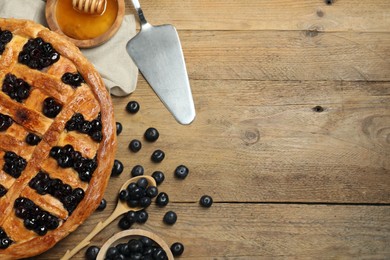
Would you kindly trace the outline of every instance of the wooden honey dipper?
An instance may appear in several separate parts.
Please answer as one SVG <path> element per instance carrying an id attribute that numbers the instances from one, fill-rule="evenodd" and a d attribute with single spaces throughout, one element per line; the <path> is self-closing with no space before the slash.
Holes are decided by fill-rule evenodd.
<path id="1" fill-rule="evenodd" d="M 106 9 L 107 4 L 107 0 L 72 0 L 72 4 L 74 9 L 78 10 L 78 11 L 90 14 L 94 14 L 99 15 L 103 14 Z"/>

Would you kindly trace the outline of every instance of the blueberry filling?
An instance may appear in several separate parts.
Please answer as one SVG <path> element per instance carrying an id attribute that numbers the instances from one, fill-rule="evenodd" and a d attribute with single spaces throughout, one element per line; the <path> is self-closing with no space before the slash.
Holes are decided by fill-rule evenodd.
<path id="1" fill-rule="evenodd" d="M 23 219 L 24 225 L 27 229 L 32 230 L 36 233 L 41 236 L 45 235 L 48 231 L 56 229 L 59 225 L 59 219 L 53 215 L 46 211 L 42 209 L 29 199 L 24 197 L 20 197 L 15 200 L 14 205 L 15 215 L 20 218 Z"/>
<path id="2" fill-rule="evenodd" d="M 0 249 L 5 249 L 9 247 L 13 241 L 9 238 L 5 231 L 0 227 Z"/>
<path id="3" fill-rule="evenodd" d="M 27 161 L 13 152 L 9 151 L 8 151 L 4 154 L 4 158 L 3 156 L 5 162 L 3 166 L 3 170 L 11 176 L 15 178 L 16 178 L 20 177 L 21 173 L 25 169 L 27 165 Z"/>
<path id="4" fill-rule="evenodd" d="M 31 86 L 26 82 L 22 79 L 18 78 L 14 75 L 10 73 L 8 73 L 5 77 L 2 86 L 2 91 L 7 94 L 10 98 L 15 100 L 20 103 L 29 97 L 30 93 Z"/>
<path id="5" fill-rule="evenodd" d="M 69 216 L 73 212 L 82 199 L 84 198 L 85 194 L 81 188 L 77 188 L 73 189 L 70 185 L 64 183 L 59 179 L 54 179 L 50 178 L 48 174 L 44 172 L 40 171 L 35 177 L 30 180 L 29 185 L 31 188 L 35 190 L 41 195 L 49 194 L 56 198 L 60 200 L 69 213 Z"/>
<path id="6" fill-rule="evenodd" d="M 38 144 L 41 140 L 41 139 L 38 135 L 31 133 L 29 133 L 26 137 L 25 139 L 26 143 L 32 146 L 34 146 Z"/>
<path id="7" fill-rule="evenodd" d="M 7 30 L 4 30 L 4 31 L 0 29 L 0 56 L 4 52 L 6 44 L 12 40 L 13 36 L 11 32 Z"/>
<path id="8" fill-rule="evenodd" d="M 4 195 L 7 193 L 7 189 L 1 184 L 0 185 L 0 197 L 6 196 Z"/>
<path id="9" fill-rule="evenodd" d="M 71 119 L 66 122 L 65 129 L 68 131 L 76 131 L 80 133 L 87 134 L 95 141 L 97 142 L 101 142 L 103 138 L 102 129 L 102 124 L 100 114 L 96 118 L 91 121 L 85 120 L 83 115 L 79 113 L 75 113 L 72 117 Z"/>
<path id="10" fill-rule="evenodd" d="M 55 50 L 51 44 L 44 41 L 43 39 L 38 37 L 38 38 L 28 40 L 28 42 L 23 46 L 23 50 L 19 54 L 18 59 L 19 63 L 26 65 L 30 68 L 40 70 L 53 64 L 58 61 L 60 57 L 59 53 Z"/>
<path id="11" fill-rule="evenodd" d="M 54 99 L 54 98 L 49 97 L 44 100 L 43 105 L 42 111 L 44 115 L 50 118 L 55 118 L 60 112 L 62 108 L 62 105 L 55 100 Z"/>
<path id="12" fill-rule="evenodd" d="M 12 125 L 13 121 L 13 119 L 7 115 L 3 114 L 0 113 L 0 131 L 5 131 Z"/>
<path id="13" fill-rule="evenodd" d="M 92 159 L 82 157 L 81 153 L 75 150 L 72 146 L 68 144 L 63 147 L 58 146 L 54 146 L 50 151 L 50 156 L 56 160 L 58 164 L 61 168 L 73 168 L 78 174 L 80 179 L 85 182 L 89 182 L 92 177 L 93 173 L 97 167 L 97 160 L 96 156 Z"/>
<path id="14" fill-rule="evenodd" d="M 77 88 L 77 87 L 81 86 L 82 83 L 86 83 L 85 82 L 83 78 L 80 73 L 72 73 L 68 72 L 64 74 L 61 79 L 63 83 L 67 84 L 73 87 L 73 88 Z"/>

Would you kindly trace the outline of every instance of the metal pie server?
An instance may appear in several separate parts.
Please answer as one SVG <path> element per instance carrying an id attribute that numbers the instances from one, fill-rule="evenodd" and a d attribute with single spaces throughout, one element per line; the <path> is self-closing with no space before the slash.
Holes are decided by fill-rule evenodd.
<path id="1" fill-rule="evenodd" d="M 128 42 L 126 48 L 128 53 L 147 81 L 160 99 L 178 122 L 182 124 L 189 124 L 195 119 L 195 108 L 192 95 L 182 49 L 176 28 L 171 25 L 152 26 L 146 20 L 138 0 L 131 0 L 138 14 L 141 26 L 140 32 Z"/>

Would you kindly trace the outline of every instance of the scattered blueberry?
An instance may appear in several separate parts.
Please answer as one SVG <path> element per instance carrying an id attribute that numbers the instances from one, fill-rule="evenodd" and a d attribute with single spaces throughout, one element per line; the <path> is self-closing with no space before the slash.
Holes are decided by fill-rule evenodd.
<path id="1" fill-rule="evenodd" d="M 123 127 L 121 123 L 120 122 L 116 122 L 116 134 L 117 136 L 120 135 L 123 129 Z"/>
<path id="2" fill-rule="evenodd" d="M 90 246 L 86 251 L 85 255 L 87 260 L 94 260 L 96 259 L 98 254 L 100 250 L 100 248 L 96 246 Z"/>
<path id="3" fill-rule="evenodd" d="M 189 170 L 186 166 L 182 165 L 179 165 L 175 170 L 174 174 L 175 174 L 176 177 L 180 179 L 184 179 L 188 176 L 189 172 Z"/>
<path id="4" fill-rule="evenodd" d="M 144 174 L 144 170 L 143 166 L 139 165 L 137 165 L 133 167 L 131 171 L 131 175 L 132 177 L 141 176 Z"/>
<path id="5" fill-rule="evenodd" d="M 136 153 L 137 152 L 142 148 L 142 144 L 139 140 L 135 139 L 133 140 L 129 143 L 129 148 L 132 152 Z"/>
<path id="6" fill-rule="evenodd" d="M 169 202 L 169 198 L 167 193 L 163 192 L 161 192 L 161 194 L 160 192 L 156 198 L 156 203 L 157 205 L 162 207 L 166 206 Z"/>
<path id="7" fill-rule="evenodd" d="M 152 127 L 151 127 L 147 129 L 144 134 L 144 137 L 147 141 L 152 142 L 156 141 L 159 137 L 159 133 L 157 129 Z"/>
<path id="8" fill-rule="evenodd" d="M 166 212 L 163 218 L 164 223 L 169 224 L 167 225 L 172 225 L 176 223 L 177 219 L 177 215 L 176 213 L 172 211 L 167 211 L 169 212 Z"/>
<path id="9" fill-rule="evenodd" d="M 200 201 L 199 202 L 202 207 L 211 207 L 211 206 L 213 202 L 213 201 L 212 197 L 207 195 L 203 195 L 200 199 Z"/>
<path id="10" fill-rule="evenodd" d="M 97 209 L 95 210 L 99 211 L 102 211 L 106 208 L 107 204 L 106 200 L 103 198 L 100 203 Z"/>
<path id="11" fill-rule="evenodd" d="M 127 113 L 128 112 L 132 114 L 134 114 L 138 112 L 140 108 L 140 106 L 138 102 L 136 101 L 130 101 L 126 106 Z"/>
<path id="12" fill-rule="evenodd" d="M 164 173 L 160 171 L 156 171 L 152 173 L 152 176 L 155 180 L 157 185 L 159 185 L 164 181 L 165 177 Z"/>
<path id="13" fill-rule="evenodd" d="M 148 219 L 148 213 L 144 210 L 139 211 L 137 213 L 136 222 L 140 224 L 141 224 L 145 223 Z"/>
<path id="14" fill-rule="evenodd" d="M 119 221 L 118 225 L 122 230 L 126 230 L 130 228 L 133 223 L 131 223 L 124 215 Z"/>
<path id="15" fill-rule="evenodd" d="M 111 176 L 119 176 L 123 171 L 124 167 L 121 161 L 117 160 L 114 160 L 114 162 L 113 167 L 111 172 Z"/>
<path id="16" fill-rule="evenodd" d="M 151 160 L 156 163 L 159 163 L 164 160 L 165 156 L 165 153 L 161 150 L 158 149 L 153 152 L 151 156 Z"/>
<path id="17" fill-rule="evenodd" d="M 183 254 L 184 250 L 184 246 L 183 244 L 179 242 L 176 242 L 172 244 L 170 248 L 171 252 L 172 252 L 173 256 L 179 256 Z"/>

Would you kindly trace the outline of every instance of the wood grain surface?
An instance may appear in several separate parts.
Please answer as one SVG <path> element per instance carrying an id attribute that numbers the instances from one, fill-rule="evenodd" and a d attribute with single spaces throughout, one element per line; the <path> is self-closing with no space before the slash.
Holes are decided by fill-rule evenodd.
<path id="1" fill-rule="evenodd" d="M 108 205 L 105 211 L 95 213 L 77 230 L 49 251 L 35 259 L 57 259 L 83 239 L 99 221 L 104 220 L 114 208 L 119 187 L 129 177 L 132 166 L 143 165 L 148 176 L 157 170 L 164 171 L 166 178 L 159 190 L 169 193 L 170 202 L 164 209 L 153 205 L 148 208 L 149 219 L 146 224 L 132 226 L 154 232 L 170 244 L 180 240 L 185 246 L 185 252 L 179 259 L 390 259 L 390 9 L 390 2 L 386 0 L 361 1 L 357 0 L 335 0 L 330 6 L 323 0 L 271 1 L 249 0 L 238 1 L 226 0 L 141 0 L 141 4 L 147 20 L 154 25 L 170 23 L 177 27 L 185 56 L 197 113 L 194 123 L 188 126 L 178 125 L 142 77 L 138 81 L 137 90 L 128 97 L 114 97 L 116 119 L 123 124 L 123 131 L 119 138 L 118 159 L 123 162 L 125 169 L 121 176 L 112 178 L 105 196 Z M 120 230 L 117 220 L 92 240 L 92 244 L 99 246 Z M 148 127 L 157 127 L 161 137 L 154 143 L 145 142 L 142 135 Z M 174 179 L 174 169 L 181 164 L 187 165 L 191 172 L 185 180 Z M 168 209 L 177 212 L 178 220 L 174 226 L 167 226 L 161 221 Z M 206 193 L 214 198 L 214 205 L 208 209 L 198 206 L 199 198 Z M 161 164 L 152 163 L 150 157 L 155 149 L 162 149 L 167 155 Z M 125 106 L 131 100 L 139 101 L 141 110 L 133 115 L 126 113 Z M 127 149 L 132 139 L 140 139 L 143 144 L 141 151 L 134 154 Z M 126 0 L 126 14 L 135 14 L 130 0 Z M 77 254 L 73 259 L 84 259 L 85 249 Z"/>

